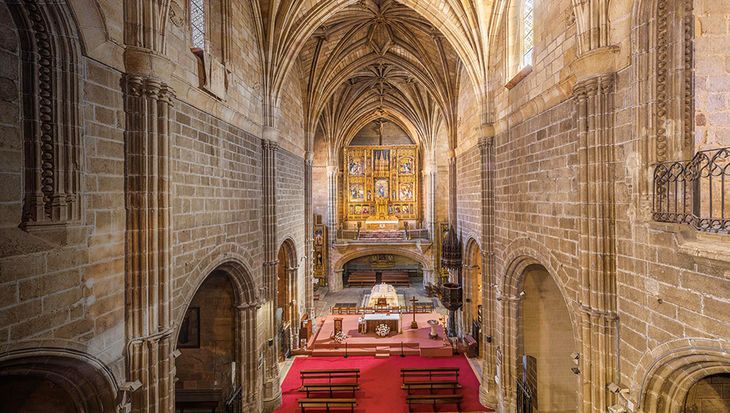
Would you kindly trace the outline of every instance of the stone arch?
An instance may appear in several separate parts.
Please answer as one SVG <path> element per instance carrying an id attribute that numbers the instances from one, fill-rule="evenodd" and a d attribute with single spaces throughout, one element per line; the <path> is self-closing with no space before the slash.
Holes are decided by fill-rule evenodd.
<path id="1" fill-rule="evenodd" d="M 350 252 L 345 254 L 337 260 L 333 267 L 334 271 L 341 273 L 344 269 L 345 264 L 354 259 L 370 255 L 385 254 L 398 255 L 406 257 L 418 262 L 423 266 L 424 271 L 433 271 L 433 265 L 426 257 L 413 251 L 397 247 L 378 247 L 376 248 L 369 248 Z"/>
<path id="2" fill-rule="evenodd" d="M 241 400 L 242 406 L 254 406 L 258 404 L 259 374 L 257 363 L 257 311 L 260 306 L 255 284 L 250 272 L 244 263 L 242 257 L 229 253 L 220 255 L 218 259 L 209 263 L 198 278 L 196 283 L 186 296 L 182 304 L 182 309 L 177 316 L 176 323 L 174 328 L 175 346 L 177 346 L 177 338 L 186 313 L 195 296 L 210 276 L 216 273 L 221 273 L 225 274 L 233 290 L 234 300 L 234 333 L 235 341 L 234 356 L 236 363 L 235 379 L 237 384 L 241 389 Z"/>
<path id="3" fill-rule="evenodd" d="M 482 306 L 483 289 L 484 275 L 484 269 L 483 252 L 476 238 L 470 237 L 466 243 L 464 251 L 463 276 L 464 296 L 465 306 L 467 311 L 464 312 L 464 321 L 465 333 L 474 335 L 472 329 L 473 322 L 477 319 L 478 306 Z M 482 340 L 478 336 L 474 338 L 480 342 L 480 348 Z"/>
<path id="4" fill-rule="evenodd" d="M 0 386 L 16 386 L 22 381 L 33 384 L 50 383 L 50 388 L 57 388 L 57 394 L 67 397 L 68 406 L 73 406 L 76 412 L 87 413 L 116 411 L 117 394 L 119 389 L 112 373 L 101 361 L 86 353 L 68 349 L 45 347 L 12 351 L 0 355 Z M 0 398 L 11 396 L 22 398 L 23 386 L 13 388 L 12 392 L 4 391 Z M 1 404 L 6 407 L 11 405 L 12 399 L 6 399 Z"/>
<path id="5" fill-rule="evenodd" d="M 81 175 L 82 156 L 80 99 L 81 93 L 81 43 L 73 13 L 66 2 L 13 1 L 6 3 L 18 32 L 22 66 L 19 74 L 22 104 L 22 130 L 24 154 L 23 163 L 23 201 L 21 227 L 28 230 L 49 224 L 63 223 L 82 220 Z"/>
<path id="6" fill-rule="evenodd" d="M 684 406 L 684 402 L 691 387 L 700 380 L 711 375 L 723 373 L 730 373 L 730 342 L 718 339 L 690 338 L 683 338 L 664 343 L 643 355 L 634 373 L 632 382 L 636 384 L 630 391 L 637 396 L 637 406 L 645 413 L 680 413 Z"/>
<path id="7" fill-rule="evenodd" d="M 520 334 L 519 319 L 521 295 L 527 268 L 533 266 L 539 266 L 545 269 L 553 281 L 557 286 L 570 318 L 571 330 L 575 345 L 579 346 L 580 334 L 575 305 L 568 297 L 565 287 L 564 282 L 558 274 L 565 276 L 564 270 L 560 265 L 556 268 L 553 264 L 557 260 L 551 260 L 546 248 L 537 242 L 524 238 L 519 238 L 510 244 L 506 250 L 511 252 L 506 258 L 507 266 L 505 267 L 503 284 L 497 291 L 497 299 L 502 305 L 497 304 L 497 311 L 501 313 L 501 324 L 498 353 L 497 360 L 497 365 L 501 365 L 502 374 L 499 399 L 506 406 L 515 406 L 516 397 L 517 361 Z"/>
<path id="8" fill-rule="evenodd" d="M 298 325 L 299 314 L 297 301 L 298 295 L 298 262 L 295 244 L 291 237 L 286 237 L 277 250 L 276 283 L 275 306 L 277 333 L 279 338 L 277 352 L 281 362 L 290 354 L 292 349 L 298 347 Z"/>

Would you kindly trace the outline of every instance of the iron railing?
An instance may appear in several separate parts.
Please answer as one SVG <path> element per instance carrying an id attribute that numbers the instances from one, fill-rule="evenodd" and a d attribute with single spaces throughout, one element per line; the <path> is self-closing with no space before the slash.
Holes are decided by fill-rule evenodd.
<path id="1" fill-rule="evenodd" d="M 661 163 L 656 166 L 654 173 L 654 190 L 653 217 L 654 221 L 687 224 L 700 231 L 719 233 L 730 233 L 730 167 L 730 148 L 721 148 L 698 152 L 691 160 Z"/>

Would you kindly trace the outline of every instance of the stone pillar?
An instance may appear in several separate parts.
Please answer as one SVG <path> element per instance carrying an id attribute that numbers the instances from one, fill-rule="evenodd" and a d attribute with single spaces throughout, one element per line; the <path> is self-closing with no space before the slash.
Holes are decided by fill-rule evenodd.
<path id="1" fill-rule="evenodd" d="M 305 272 L 304 283 L 305 292 L 304 296 L 305 302 L 305 312 L 310 315 L 310 319 L 315 319 L 315 309 L 313 297 L 313 272 L 314 268 L 313 263 L 313 222 L 314 218 L 313 213 L 313 177 L 312 173 L 313 161 L 313 154 L 309 150 L 305 155 L 304 175 L 305 211 Z"/>
<path id="2" fill-rule="evenodd" d="M 167 84 L 150 76 L 136 75 L 125 75 L 124 83 L 126 122 L 125 145 L 127 216 L 126 241 L 127 247 L 125 285 L 126 291 L 127 381 L 141 381 L 143 387 L 132 393 L 132 408 L 134 412 L 173 412 L 173 365 L 172 352 L 174 348 L 171 318 L 171 239 L 170 216 L 170 145 L 169 126 L 173 92 Z"/>
<path id="3" fill-rule="evenodd" d="M 237 323 L 236 346 L 239 380 L 238 385 L 241 386 L 242 394 L 241 399 L 243 412 L 248 412 L 261 411 L 262 407 L 262 402 L 259 391 L 260 382 L 259 378 L 263 372 L 258 369 L 257 360 L 257 348 L 256 315 L 260 304 L 254 303 L 245 303 L 237 306 Z"/>
<path id="4" fill-rule="evenodd" d="M 343 290 L 343 283 L 342 279 L 344 271 L 343 269 L 337 269 L 339 270 L 334 270 L 330 272 L 331 276 L 329 283 L 329 292 L 337 292 Z"/>
<path id="5" fill-rule="evenodd" d="M 431 239 L 436 239 L 436 208 L 437 168 L 434 157 L 431 155 L 426 159 L 422 173 L 426 191 L 425 198 L 426 213 L 425 220 L 425 227 L 429 232 Z"/>
<path id="6" fill-rule="evenodd" d="M 434 278 L 433 271 L 424 269 L 422 270 L 423 274 L 423 282 L 424 289 L 427 284 L 432 283 L 430 284 L 435 284 L 435 280 Z"/>
<path id="7" fill-rule="evenodd" d="M 482 404 L 494 407 L 497 403 L 497 387 L 495 382 L 496 366 L 496 354 L 494 341 L 495 331 L 495 308 L 496 304 L 495 287 L 497 278 L 494 269 L 495 248 L 494 244 L 495 210 L 494 181 L 495 162 L 494 141 L 494 136 L 487 136 L 480 139 L 479 144 L 481 160 L 480 165 L 481 181 L 482 241 L 483 246 L 481 267 L 482 285 L 482 336 L 480 340 L 480 345 L 483 351 L 482 378 L 480 388 L 480 400 Z M 493 129 L 490 124 L 487 129 L 493 133 Z"/>
<path id="8" fill-rule="evenodd" d="M 271 411 L 280 404 L 281 395 L 277 357 L 277 350 L 275 310 L 277 258 L 276 231 L 277 222 L 276 207 L 276 153 L 278 149 L 277 132 L 273 127 L 265 127 L 263 131 L 262 150 L 263 224 L 263 245 L 264 253 L 263 274 L 264 298 L 267 302 L 267 316 L 268 320 L 266 335 L 267 339 L 274 339 L 274 345 L 265 347 L 264 368 L 264 389 L 263 402 L 265 411 Z"/>
<path id="9" fill-rule="evenodd" d="M 327 219 L 329 243 L 333 243 L 337 240 L 338 218 L 338 201 L 339 197 L 338 178 L 338 167 L 334 165 L 327 166 L 328 190 L 328 202 L 327 207 L 328 219 Z"/>
<path id="10" fill-rule="evenodd" d="M 449 150 L 449 176 L 448 217 L 450 226 L 455 230 L 458 228 L 457 213 L 457 159 L 454 150 Z"/>
<path id="11" fill-rule="evenodd" d="M 605 412 L 615 401 L 615 396 L 607 391 L 608 384 L 617 380 L 616 341 L 617 314 L 616 309 L 615 226 L 613 109 L 613 98 L 615 77 L 613 72 L 588 78 L 575 85 L 574 94 L 577 116 L 579 183 L 581 202 L 579 253 L 581 296 L 580 300 L 581 348 L 580 363 L 582 390 L 582 412 Z"/>

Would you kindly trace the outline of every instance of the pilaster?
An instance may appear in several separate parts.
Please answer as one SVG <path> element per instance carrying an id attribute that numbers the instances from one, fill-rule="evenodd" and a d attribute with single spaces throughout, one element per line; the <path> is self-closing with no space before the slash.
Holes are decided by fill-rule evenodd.
<path id="1" fill-rule="evenodd" d="M 263 402 L 265 411 L 271 411 L 280 404 L 281 394 L 279 383 L 279 372 L 276 354 L 277 350 L 275 309 L 277 257 L 276 184 L 276 153 L 279 147 L 277 142 L 278 132 L 272 127 L 267 126 L 263 128 L 262 149 L 262 160 L 263 222 L 263 246 L 264 252 L 263 275 L 263 285 L 264 291 L 263 298 L 266 302 L 267 316 L 267 330 L 265 336 L 269 339 L 274 339 L 275 345 L 265 346 L 264 363 L 264 387 Z"/>
<path id="2" fill-rule="evenodd" d="M 167 84 L 154 78 L 137 75 L 126 75 L 124 79 L 126 122 L 125 142 L 127 226 L 126 235 L 127 252 L 126 261 L 126 295 L 127 375 L 129 381 L 139 380 L 143 386 L 132 394 L 132 409 L 136 412 L 173 412 L 173 378 L 173 327 L 171 321 L 171 239 L 170 216 L 170 145 L 169 126 L 173 92 Z"/>
<path id="3" fill-rule="evenodd" d="M 494 183 L 495 163 L 494 136 L 480 138 L 479 144 L 481 161 L 480 166 L 481 181 L 482 243 L 482 295 L 482 336 L 480 342 L 483 350 L 482 377 L 480 388 L 480 403 L 494 407 L 497 403 L 497 389 L 494 379 L 496 372 L 496 357 L 494 341 L 495 317 L 494 313 L 496 276 L 494 269 L 495 247 L 495 206 Z M 493 132 L 493 128 L 487 128 Z"/>
<path id="4" fill-rule="evenodd" d="M 305 312 L 309 315 L 310 319 L 314 319 L 315 315 L 314 313 L 315 309 L 313 297 L 313 273 L 314 269 L 313 262 L 314 249 L 313 242 L 314 219 L 313 212 L 313 177 L 312 173 L 313 165 L 313 156 L 312 152 L 307 152 L 305 156 L 304 172 L 305 214 Z"/>
<path id="5" fill-rule="evenodd" d="M 449 150 L 449 160 L 448 158 L 449 166 L 448 172 L 449 176 L 448 217 L 450 227 L 454 229 L 458 228 L 457 213 L 457 160 L 455 150 Z"/>
<path id="6" fill-rule="evenodd" d="M 580 298 L 581 346 L 580 365 L 582 388 L 582 412 L 605 412 L 613 402 L 614 396 L 607 391 L 608 384 L 617 380 L 616 345 L 616 323 L 615 216 L 614 178 L 613 99 L 615 75 L 611 73 L 594 76 L 578 83 L 574 89 L 574 94 L 577 114 L 578 148 L 581 206 L 579 252 L 581 293 Z"/>

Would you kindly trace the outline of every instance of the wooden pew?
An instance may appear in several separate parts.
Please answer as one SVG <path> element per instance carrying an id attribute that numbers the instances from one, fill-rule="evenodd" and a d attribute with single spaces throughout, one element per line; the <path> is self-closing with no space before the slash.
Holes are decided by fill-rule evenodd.
<path id="1" fill-rule="evenodd" d="M 410 286 L 410 279 L 408 273 L 402 272 L 383 272 L 382 277 L 382 282 L 393 285 Z"/>
<path id="2" fill-rule="evenodd" d="M 355 411 L 356 399 L 352 398 L 347 399 L 339 398 L 307 398 L 303 399 L 298 399 L 298 403 L 302 413 L 306 412 L 306 408 L 322 409 L 324 408 L 328 412 L 332 409 L 345 409 L 349 408 L 352 413 Z"/>
<path id="3" fill-rule="evenodd" d="M 376 284 L 376 274 L 373 272 L 354 272 L 348 275 L 348 286 L 353 286 L 357 285 L 362 286 L 370 286 Z"/>
<path id="4" fill-rule="evenodd" d="M 358 383 L 308 383 L 310 384 L 305 384 L 298 390 L 306 392 L 306 397 L 309 398 L 311 393 L 329 393 L 330 398 L 334 397 L 334 393 L 340 393 L 347 392 L 351 393 L 353 398 L 355 397 L 355 392 L 360 389 Z"/>
<path id="5" fill-rule="evenodd" d="M 437 367 L 433 368 L 401 368 L 401 376 L 403 383 L 407 383 L 409 378 L 421 381 L 425 380 L 442 379 L 458 380 L 459 374 L 459 367 Z"/>
<path id="6" fill-rule="evenodd" d="M 333 380 L 338 380 L 335 384 L 359 384 L 360 373 L 360 369 L 315 369 L 311 370 L 300 370 L 300 377 L 302 385 L 303 387 L 306 380 L 317 380 L 319 381 L 310 384 L 330 384 L 334 383 Z M 327 380 L 325 383 L 320 380 Z M 346 381 L 339 381 L 343 379 Z"/>
<path id="7" fill-rule="evenodd" d="M 459 413 L 461 410 L 461 404 L 464 397 L 460 394 L 430 394 L 426 395 L 408 395 L 406 399 L 408 406 L 408 411 L 412 413 L 412 404 L 428 404 L 432 406 L 434 411 L 436 411 L 436 406 L 446 404 L 456 404 Z"/>
<path id="8" fill-rule="evenodd" d="M 401 375 L 403 383 L 401 388 L 406 390 L 410 396 L 412 390 L 428 390 L 432 393 L 436 390 L 447 389 L 451 389 L 453 394 L 458 389 L 462 387 L 459 383 L 459 368 L 449 367 L 442 367 L 438 368 L 407 368 L 401 369 Z"/>

